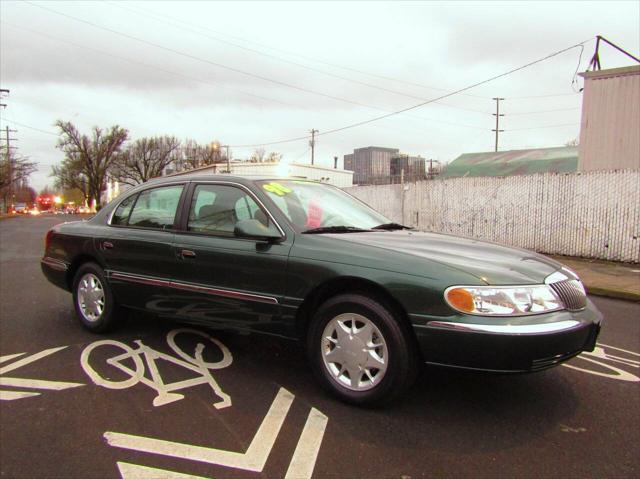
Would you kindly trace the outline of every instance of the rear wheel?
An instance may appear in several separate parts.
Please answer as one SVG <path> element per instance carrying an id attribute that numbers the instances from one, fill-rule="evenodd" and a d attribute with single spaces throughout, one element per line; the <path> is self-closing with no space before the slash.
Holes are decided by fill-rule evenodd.
<path id="1" fill-rule="evenodd" d="M 308 351 L 315 374 L 325 388 L 344 401 L 356 404 L 374 404 L 387 402 L 398 396 L 410 386 L 417 369 L 417 364 L 414 344 L 402 320 L 380 301 L 360 294 L 345 294 L 331 298 L 324 303 L 313 318 L 308 337 Z"/>
<path id="2" fill-rule="evenodd" d="M 94 332 L 105 332 L 114 326 L 118 317 L 120 310 L 114 299 L 113 294 L 107 281 L 104 272 L 100 266 L 94 263 L 84 263 L 77 271 L 74 278 L 72 291 L 75 310 L 77 315 L 84 327 Z"/>

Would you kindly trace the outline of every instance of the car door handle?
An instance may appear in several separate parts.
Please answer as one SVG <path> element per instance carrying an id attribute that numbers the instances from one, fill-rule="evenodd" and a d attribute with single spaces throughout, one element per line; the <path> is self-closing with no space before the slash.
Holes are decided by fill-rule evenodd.
<path id="1" fill-rule="evenodd" d="M 103 249 L 112 249 L 114 246 L 114 244 L 108 241 L 105 241 L 102 243 Z"/>
<path id="2" fill-rule="evenodd" d="M 194 258 L 196 257 L 196 253 L 194 251 L 188 250 L 184 249 L 186 250 L 181 250 L 180 255 L 183 258 Z"/>

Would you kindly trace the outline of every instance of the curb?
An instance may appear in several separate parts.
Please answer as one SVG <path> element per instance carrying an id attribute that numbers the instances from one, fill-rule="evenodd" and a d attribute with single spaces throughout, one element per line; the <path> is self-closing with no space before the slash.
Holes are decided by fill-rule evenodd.
<path id="1" fill-rule="evenodd" d="M 609 289 L 604 287 L 592 286 L 585 284 L 585 288 L 587 291 L 588 295 L 600 296 L 637 302 L 640 302 L 640 293 L 629 291 L 623 290 Z"/>

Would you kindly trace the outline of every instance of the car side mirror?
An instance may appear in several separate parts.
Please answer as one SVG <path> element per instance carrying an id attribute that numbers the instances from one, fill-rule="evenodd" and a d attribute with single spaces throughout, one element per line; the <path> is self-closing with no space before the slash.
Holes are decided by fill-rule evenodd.
<path id="1" fill-rule="evenodd" d="M 282 235 L 278 232 L 265 226 L 257 220 L 253 219 L 243 220 L 237 222 L 234 229 L 234 234 L 236 237 L 256 239 L 271 241 L 281 239 Z"/>

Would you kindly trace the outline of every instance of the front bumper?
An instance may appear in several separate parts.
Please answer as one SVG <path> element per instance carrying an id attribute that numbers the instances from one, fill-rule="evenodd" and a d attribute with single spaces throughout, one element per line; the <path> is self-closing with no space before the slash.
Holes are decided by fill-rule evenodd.
<path id="1" fill-rule="evenodd" d="M 525 372 L 541 370 L 554 366 L 584 351 L 592 351 L 595 347 L 602 321 L 602 315 L 589 300 L 586 309 L 579 312 L 562 311 L 519 318 L 490 318 L 466 315 L 459 315 L 447 318 L 438 318 L 422 316 L 412 316 L 413 328 L 426 363 L 462 368 L 501 372 Z"/>

